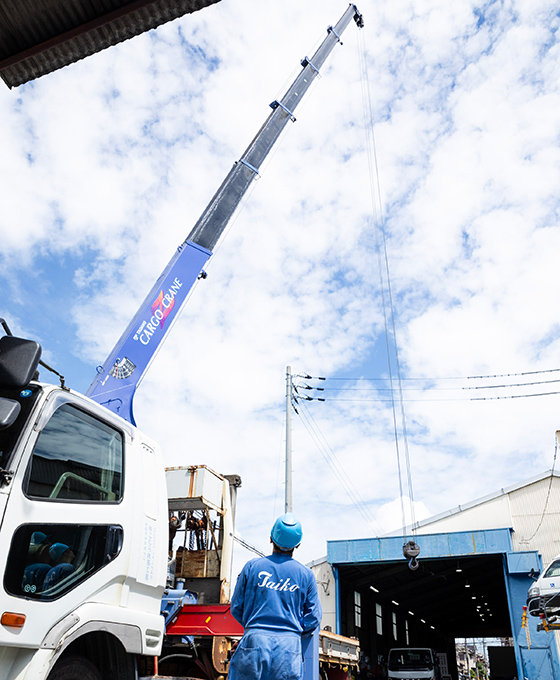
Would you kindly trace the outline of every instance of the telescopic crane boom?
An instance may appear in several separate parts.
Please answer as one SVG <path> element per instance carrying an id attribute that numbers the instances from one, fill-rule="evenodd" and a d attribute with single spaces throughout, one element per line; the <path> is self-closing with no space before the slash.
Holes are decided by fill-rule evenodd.
<path id="1" fill-rule="evenodd" d="M 348 24 L 354 19 L 359 28 L 363 27 L 363 19 L 355 4 L 351 3 L 336 25 L 327 28 L 327 35 L 313 56 L 302 60 L 302 70 L 281 99 L 271 103 L 271 113 L 240 159 L 235 163 L 186 239 L 179 247 L 141 305 L 126 329 L 98 371 L 86 394 L 94 400 L 134 424 L 133 398 L 137 387 L 158 349 L 183 306 L 189 293 L 197 279 L 206 277 L 203 268 L 233 214 L 288 121 L 295 121 L 294 111 L 322 66 Z"/>

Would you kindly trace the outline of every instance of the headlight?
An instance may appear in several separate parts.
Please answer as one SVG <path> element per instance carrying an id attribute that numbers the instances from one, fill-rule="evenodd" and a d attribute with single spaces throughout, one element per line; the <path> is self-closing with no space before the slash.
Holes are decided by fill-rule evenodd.
<path id="1" fill-rule="evenodd" d="M 531 598 L 538 597 L 540 593 L 540 591 L 539 587 L 533 586 L 535 587 L 531 587 L 528 592 L 528 597 Z"/>

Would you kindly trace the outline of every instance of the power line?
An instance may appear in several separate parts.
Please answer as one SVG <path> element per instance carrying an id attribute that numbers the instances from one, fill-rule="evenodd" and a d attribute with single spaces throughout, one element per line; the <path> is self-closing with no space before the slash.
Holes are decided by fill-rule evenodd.
<path id="1" fill-rule="evenodd" d="M 499 389 L 513 387 L 535 386 L 535 385 L 559 383 L 560 379 L 547 380 L 490 385 L 461 386 L 451 387 L 423 386 L 403 388 L 403 392 L 434 391 L 482 390 Z M 333 387 L 315 388 L 305 385 L 304 389 L 334 392 L 388 392 L 395 391 L 394 388 L 386 387 Z"/>
<path id="2" fill-rule="evenodd" d="M 560 368 L 553 368 L 551 369 L 544 369 L 538 370 L 507 373 L 501 373 L 481 375 L 446 376 L 402 377 L 401 380 L 406 381 L 431 381 L 460 380 L 486 379 L 512 377 L 560 372 Z M 337 376 L 333 377 L 329 377 L 305 375 L 298 375 L 298 377 L 310 380 L 326 380 L 345 381 L 349 382 L 356 381 L 387 381 L 388 377 L 370 377 L 366 376 L 350 377 Z"/>
<path id="3" fill-rule="evenodd" d="M 368 522 L 372 522 L 373 518 L 368 509 L 366 504 L 362 500 L 332 449 L 328 444 L 325 438 L 317 424 L 305 407 L 298 414 L 307 430 L 335 475 L 344 488 L 351 501 Z"/>
<path id="4" fill-rule="evenodd" d="M 553 392 L 546 392 L 529 394 L 515 395 L 509 395 L 489 397 L 471 397 L 469 401 L 485 401 L 492 400 L 515 399 L 526 398 L 547 396 L 560 394 L 560 391 L 555 391 Z"/>
<path id="5" fill-rule="evenodd" d="M 533 381 L 522 383 L 513 383 L 497 385 L 477 386 L 461 387 L 462 390 L 494 389 L 499 388 L 515 387 L 526 386 L 531 386 L 543 384 L 547 384 L 560 382 L 560 379 L 554 379 L 552 380 Z"/>
<path id="6" fill-rule="evenodd" d="M 368 523 L 375 524 L 375 520 L 368 508 L 367 504 L 363 501 L 354 487 L 342 464 L 340 462 L 321 431 L 318 425 L 305 405 L 296 401 L 298 408 L 294 408 L 296 412 L 311 438 L 327 463 L 331 468 L 335 476 L 343 487 L 352 503 Z"/>
<path id="7" fill-rule="evenodd" d="M 358 387 L 352 385 L 340 387 L 317 387 L 307 384 L 297 385 L 296 389 L 306 390 L 313 394 L 320 392 L 321 396 L 304 395 L 300 397 L 309 401 L 317 400 L 322 401 L 343 401 L 387 403 L 394 404 L 396 394 L 399 400 L 410 402 L 483 401 L 530 398 L 549 396 L 560 394 L 559 390 L 537 392 L 511 393 L 496 395 L 473 396 L 465 397 L 459 395 L 464 392 L 475 391 L 479 393 L 489 393 L 496 390 L 510 390 L 514 388 L 533 388 L 540 385 L 551 385 L 560 383 L 560 379 L 553 378 L 549 380 L 537 380 L 484 385 L 460 385 L 445 387 L 440 387 L 436 385 L 421 385 L 395 389 L 390 380 L 390 386 Z M 457 396 L 433 397 L 431 395 L 442 392 L 451 393 L 455 392 Z M 416 397 L 404 396 L 405 392 L 409 394 L 418 393 L 426 396 L 420 398 Z M 379 396 L 362 397 L 363 393 L 372 393 Z M 548 369 L 549 373 L 557 369 Z M 331 378 L 322 378 L 324 382 Z M 360 397 L 352 397 L 357 393 Z M 312 376 L 305 377 L 314 380 Z"/>
<path id="8" fill-rule="evenodd" d="M 449 397 L 417 399 L 413 398 L 402 398 L 406 402 L 426 403 L 433 402 L 457 402 L 480 401 L 486 401 L 510 399 L 517 399 L 548 396 L 560 394 L 560 391 L 554 391 L 550 392 L 545 392 L 526 394 L 507 395 L 483 397 Z M 376 398 L 345 398 L 329 397 L 320 400 L 331 402 L 352 402 L 357 403 L 361 402 L 368 403 L 384 403 L 391 404 L 394 400 L 390 399 Z M 307 398 L 308 401 L 315 401 L 318 399 L 312 398 Z"/>

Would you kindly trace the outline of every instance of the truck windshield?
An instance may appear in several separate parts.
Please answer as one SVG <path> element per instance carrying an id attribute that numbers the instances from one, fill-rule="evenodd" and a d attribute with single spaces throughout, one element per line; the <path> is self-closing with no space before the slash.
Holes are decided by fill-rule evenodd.
<path id="1" fill-rule="evenodd" d="M 430 649 L 395 649 L 390 651 L 388 663 L 389 670 L 395 671 L 408 670 L 431 670 L 433 667 L 432 655 Z"/>
<path id="2" fill-rule="evenodd" d="M 14 424 L 10 427 L 4 430 L 0 430 L 0 468 L 6 469 L 8 468 L 11 455 L 16 445 L 22 430 L 27 420 L 33 406 L 42 389 L 37 385 L 32 385 L 23 390 L 12 390 L 0 389 L 0 397 L 6 398 L 18 401 L 21 406 L 20 412 Z"/>
<path id="3" fill-rule="evenodd" d="M 560 575 L 560 560 L 555 560 L 547 569 L 544 575 L 544 578 L 559 577 Z"/>

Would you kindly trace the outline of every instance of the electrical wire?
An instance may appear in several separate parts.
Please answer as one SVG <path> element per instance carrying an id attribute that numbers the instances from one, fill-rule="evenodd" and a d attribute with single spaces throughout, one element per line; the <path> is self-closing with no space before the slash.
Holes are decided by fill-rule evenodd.
<path id="1" fill-rule="evenodd" d="M 560 382 L 560 379 L 554 379 L 552 380 L 535 381 L 520 383 L 513 383 L 497 385 L 477 386 L 462 387 L 461 389 L 466 390 L 491 389 L 511 387 L 530 386 L 538 385 L 543 384 L 547 384 Z"/>
<path id="2" fill-rule="evenodd" d="M 514 399 L 529 398 L 536 397 L 540 397 L 560 394 L 560 391 L 554 391 L 552 392 L 545 392 L 528 394 L 514 395 L 509 395 L 490 397 L 472 397 L 468 400 L 473 401 L 488 401 L 493 400 Z"/>
<path id="3" fill-rule="evenodd" d="M 428 396 L 424 398 L 416 398 L 404 397 L 405 392 L 409 394 L 418 393 L 429 395 L 443 392 L 461 394 L 465 392 L 491 392 L 497 390 L 508 390 L 512 388 L 533 387 L 540 385 L 550 385 L 559 383 L 560 379 L 553 379 L 549 380 L 537 380 L 522 382 L 515 382 L 486 385 L 461 385 L 446 387 L 439 387 L 435 385 L 428 385 L 404 388 L 397 390 L 393 386 L 387 387 L 378 386 L 366 387 L 347 386 L 337 387 L 315 387 L 308 384 L 296 385 L 295 389 L 316 390 L 321 392 L 322 397 L 314 397 L 304 396 L 308 400 L 318 398 L 324 401 L 367 401 L 387 403 L 393 403 L 395 392 L 402 401 L 480 401 L 527 398 L 556 395 L 560 393 L 558 390 L 523 393 L 519 394 L 513 393 L 497 395 L 473 396 L 465 397 L 461 396 L 437 398 Z M 372 393 L 380 396 L 369 398 L 362 398 L 363 393 Z M 339 395 L 351 395 L 359 394 L 360 398 L 341 397 Z M 327 385 L 330 378 L 321 378 Z"/>
<path id="4" fill-rule="evenodd" d="M 362 500 L 335 454 L 327 442 L 319 427 L 309 412 L 303 405 L 299 405 L 300 410 L 296 411 L 311 437 L 338 480 L 342 485 L 354 506 L 359 510 L 368 523 L 373 522 L 374 518 L 370 513 L 366 505 Z"/>
<path id="5" fill-rule="evenodd" d="M 431 391 L 485 390 L 515 387 L 533 386 L 537 385 L 546 384 L 559 383 L 560 379 L 547 380 L 515 383 L 492 385 L 483 385 L 469 386 L 443 387 L 430 386 L 408 387 L 402 389 L 406 392 Z M 318 389 L 321 391 L 327 391 L 346 392 L 350 391 L 371 392 L 389 392 L 393 388 L 383 387 L 367 387 L 363 388 L 351 387 L 336 387 L 310 388 L 306 386 L 305 389 Z"/>
<path id="6" fill-rule="evenodd" d="M 450 397 L 417 399 L 413 398 L 403 398 L 403 401 L 411 403 L 452 402 L 494 401 L 498 400 L 530 398 L 559 395 L 560 391 L 553 391 L 551 392 L 543 392 L 527 394 L 520 394 L 484 397 L 458 397 L 454 398 Z M 383 403 L 392 404 L 395 399 L 373 398 L 347 398 L 328 397 L 320 399 L 323 401 L 334 402 L 350 402 L 357 403 L 361 402 L 368 403 Z M 307 401 L 315 401 L 315 398 L 308 398 Z"/>
<path id="7" fill-rule="evenodd" d="M 422 377 L 402 377 L 401 380 L 406 381 L 429 381 L 452 380 L 462 380 L 485 379 L 523 376 L 528 375 L 534 375 L 544 373 L 560 372 L 560 368 L 554 368 L 550 369 L 546 369 L 508 373 L 487 374 L 467 376 L 446 376 L 442 377 L 436 376 L 432 377 L 428 376 Z M 384 381 L 388 379 L 384 377 L 369 377 L 365 376 L 353 377 L 345 377 L 337 376 L 335 377 L 329 377 L 328 380 L 353 381 Z M 298 377 L 309 379 L 326 380 L 327 378 L 320 376 L 313 376 L 307 375 Z"/>
<path id="8" fill-rule="evenodd" d="M 294 409 L 308 433 L 325 460 L 344 489 L 352 503 L 370 525 L 374 525 L 376 522 L 367 505 L 361 498 L 359 494 L 353 485 L 344 467 L 340 462 L 324 436 L 309 410 L 303 403 L 298 400 L 296 402 L 297 408 Z"/>

